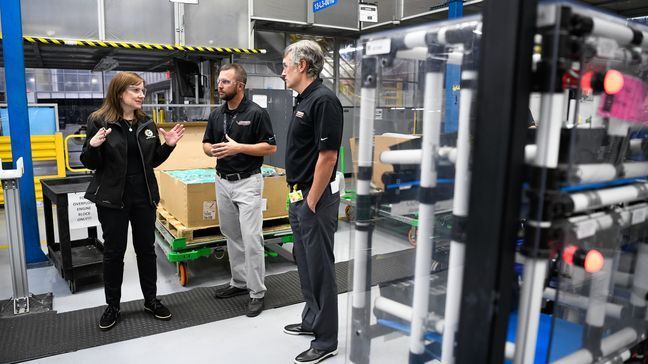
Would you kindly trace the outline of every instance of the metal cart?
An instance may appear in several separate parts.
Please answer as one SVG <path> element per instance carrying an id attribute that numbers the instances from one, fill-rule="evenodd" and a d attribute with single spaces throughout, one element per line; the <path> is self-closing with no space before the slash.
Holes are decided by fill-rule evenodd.
<path id="1" fill-rule="evenodd" d="M 409 227 L 405 233 L 410 244 L 414 246 L 416 245 L 418 225 L 418 213 L 415 212 L 410 214 L 394 214 L 392 211 L 394 204 L 380 204 L 377 212 L 377 216 L 396 222 L 402 223 Z M 340 197 L 341 204 L 345 205 L 344 211 L 346 218 L 349 222 L 353 220 L 353 210 L 355 207 L 355 192 L 348 190 Z M 444 217 L 451 215 L 452 207 L 452 200 L 442 201 L 437 203 L 438 206 L 436 210 L 437 219 L 441 219 L 442 226 L 446 226 L 449 222 L 450 219 Z"/>
<path id="2" fill-rule="evenodd" d="M 156 243 L 164 252 L 168 261 L 176 265 L 179 282 L 183 287 L 188 283 L 189 279 L 187 266 L 189 262 L 197 259 L 221 252 L 224 253 L 226 248 L 226 241 L 225 237 L 219 234 L 195 238 L 189 241 L 184 237 L 175 237 L 163 223 L 156 219 Z M 293 236 L 291 228 L 286 219 L 280 220 L 274 220 L 264 221 L 264 225 L 263 232 L 266 250 L 266 255 L 275 256 L 279 255 L 291 261 L 295 261 L 291 250 L 284 249 L 283 244 L 293 243 Z"/>
<path id="3" fill-rule="evenodd" d="M 41 180 L 43 195 L 43 201 L 45 220 L 46 236 L 49 258 L 60 272 L 63 278 L 67 280 L 71 292 L 75 293 L 77 289 L 77 281 L 81 279 L 96 277 L 102 278 L 103 244 L 97 237 L 97 226 L 87 227 L 88 237 L 83 239 L 71 240 L 70 235 L 70 227 L 68 213 L 68 194 L 84 192 L 89 184 L 92 176 L 80 176 L 55 179 L 47 179 Z M 55 242 L 54 229 L 54 224 L 52 208 L 52 204 L 56 205 L 56 210 L 59 242 Z"/>

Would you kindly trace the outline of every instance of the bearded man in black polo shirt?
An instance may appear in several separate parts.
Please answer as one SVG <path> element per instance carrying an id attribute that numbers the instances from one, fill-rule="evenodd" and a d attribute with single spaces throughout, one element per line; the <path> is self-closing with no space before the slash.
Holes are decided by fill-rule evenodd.
<path id="1" fill-rule="evenodd" d="M 265 110 L 244 96 L 245 85 L 247 81 L 246 71 L 239 64 L 227 64 L 221 68 L 217 83 L 220 98 L 227 102 L 210 114 L 203 140 L 203 151 L 209 156 L 217 158 L 216 171 L 216 193 L 220 228 L 226 239 L 232 277 L 229 286 L 216 292 L 215 297 L 221 299 L 249 293 L 250 297 L 247 312 L 248 317 L 255 317 L 263 311 L 266 288 L 264 284 L 265 267 L 262 226 L 262 202 L 263 180 L 260 170 L 264 156 L 275 153 L 277 148 L 269 116 Z"/>
<path id="2" fill-rule="evenodd" d="M 343 129 L 343 110 L 340 102 L 333 92 L 323 85 L 319 75 L 323 67 L 324 55 L 318 44 L 308 39 L 289 45 L 284 52 L 282 77 L 288 87 L 299 93 L 292 120 L 288 130 L 286 157 L 286 177 L 291 191 L 289 216 L 294 238 L 294 249 L 305 305 L 300 323 L 284 326 L 284 333 L 295 335 L 314 335 L 310 348 L 295 357 L 295 363 L 317 363 L 337 353 L 338 318 L 337 297 L 333 249 L 335 228 L 340 200 L 339 189 L 335 176 Z"/>

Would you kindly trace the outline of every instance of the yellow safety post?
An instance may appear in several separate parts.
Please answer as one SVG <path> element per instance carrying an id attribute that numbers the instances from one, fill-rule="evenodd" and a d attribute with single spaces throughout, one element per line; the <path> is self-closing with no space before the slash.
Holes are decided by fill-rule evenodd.
<path id="1" fill-rule="evenodd" d="M 72 172 L 90 172 L 90 170 L 85 168 L 72 168 L 69 162 L 69 153 L 68 142 L 70 139 L 77 138 L 81 138 L 85 139 L 86 138 L 86 134 L 70 134 L 72 135 L 68 135 L 65 139 L 64 146 L 64 153 L 65 165 L 67 169 L 68 170 Z"/>

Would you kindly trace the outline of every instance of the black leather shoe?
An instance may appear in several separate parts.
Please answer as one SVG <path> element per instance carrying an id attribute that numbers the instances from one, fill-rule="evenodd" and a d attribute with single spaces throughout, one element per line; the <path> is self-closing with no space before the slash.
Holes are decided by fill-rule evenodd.
<path id="1" fill-rule="evenodd" d="M 319 350 L 314 348 L 310 348 L 297 356 L 294 361 L 295 364 L 313 364 L 318 363 L 324 360 L 337 354 L 337 349 L 327 350 Z"/>
<path id="2" fill-rule="evenodd" d="M 215 292 L 215 298 L 220 299 L 228 298 L 241 295 L 248 294 L 248 290 L 245 288 L 240 288 L 232 286 L 228 286 L 228 287 L 221 289 L 220 289 Z"/>
<path id="3" fill-rule="evenodd" d="M 264 299 L 263 297 L 261 298 L 251 298 L 248 304 L 248 307 L 246 315 L 248 317 L 255 317 L 259 315 L 263 310 L 264 306 Z"/>
<path id="4" fill-rule="evenodd" d="M 114 327 L 117 323 L 119 319 L 120 315 L 120 309 L 114 306 L 109 305 L 105 310 L 100 319 L 99 327 L 102 331 L 106 331 Z"/>
<path id="5" fill-rule="evenodd" d="M 283 330 L 285 334 L 286 333 L 292 335 L 310 335 L 314 336 L 314 332 L 303 330 L 301 323 L 296 323 L 298 324 L 294 324 L 286 325 Z"/>
<path id="6" fill-rule="evenodd" d="M 171 320 L 172 315 L 168 308 L 162 304 L 159 299 L 154 299 L 144 304 L 145 310 L 153 315 L 155 319 L 162 320 Z"/>

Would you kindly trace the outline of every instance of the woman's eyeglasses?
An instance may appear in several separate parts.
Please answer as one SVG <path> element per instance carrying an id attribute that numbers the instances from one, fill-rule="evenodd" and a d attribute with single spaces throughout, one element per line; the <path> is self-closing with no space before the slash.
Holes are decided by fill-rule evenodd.
<path id="1" fill-rule="evenodd" d="M 142 93 L 145 97 L 147 93 L 147 89 L 142 87 L 132 86 L 128 86 L 127 89 L 132 92 L 136 94 Z"/>

